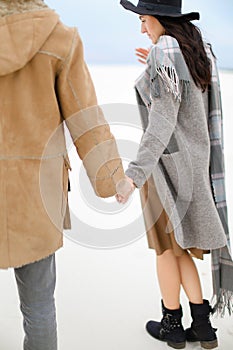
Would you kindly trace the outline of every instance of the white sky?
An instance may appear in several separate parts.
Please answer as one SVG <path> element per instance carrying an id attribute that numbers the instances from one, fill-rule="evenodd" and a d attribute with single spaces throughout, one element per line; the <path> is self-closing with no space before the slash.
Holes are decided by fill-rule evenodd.
<path id="1" fill-rule="evenodd" d="M 61 15 L 61 19 L 68 25 L 77 26 L 84 42 L 86 59 L 87 63 L 110 64 L 137 64 L 134 54 L 135 47 L 142 46 L 150 47 L 150 41 L 140 33 L 140 24 L 136 14 L 125 10 L 120 5 L 118 0 L 87 0 L 83 1 L 71 0 L 62 1 L 54 0 L 44 0 Z M 199 25 L 205 38 L 212 43 L 221 68 L 233 68 L 233 0 L 187 0 L 183 2 L 183 12 L 195 11 L 199 11 L 201 15 L 201 21 L 195 23 Z M 137 4 L 137 0 L 132 0 L 132 2 Z"/>

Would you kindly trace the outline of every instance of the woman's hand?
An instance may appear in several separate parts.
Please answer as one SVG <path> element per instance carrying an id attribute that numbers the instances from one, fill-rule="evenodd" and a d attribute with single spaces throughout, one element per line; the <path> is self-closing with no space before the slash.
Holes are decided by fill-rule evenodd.
<path id="1" fill-rule="evenodd" d="M 138 61 L 143 64 L 146 64 L 147 62 L 147 58 L 150 51 L 150 49 L 137 48 L 135 49 L 136 53 L 137 58 L 138 56 Z"/>
<path id="2" fill-rule="evenodd" d="M 118 202 L 124 204 L 127 202 L 130 196 L 133 192 L 135 190 L 135 186 L 132 179 L 126 176 L 125 177 L 125 178 L 117 183 L 116 188 L 117 193 L 115 197 Z"/>

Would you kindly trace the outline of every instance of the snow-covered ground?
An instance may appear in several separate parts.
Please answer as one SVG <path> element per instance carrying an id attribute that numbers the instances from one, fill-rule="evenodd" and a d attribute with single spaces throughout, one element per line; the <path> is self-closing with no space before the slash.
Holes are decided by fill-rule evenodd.
<path id="1" fill-rule="evenodd" d="M 57 253 L 57 285 L 56 294 L 59 338 L 59 350 L 142 350 L 166 349 L 168 345 L 156 341 L 147 335 L 144 329 L 144 325 L 148 319 L 160 319 L 160 295 L 155 273 L 155 255 L 153 251 L 148 249 L 146 237 L 141 230 L 142 224 L 139 219 L 140 229 L 134 238 L 126 236 L 125 242 L 120 236 L 121 228 L 132 223 L 131 211 L 140 211 L 138 194 L 136 192 L 128 207 L 118 213 L 113 199 L 102 203 L 110 207 L 113 212 L 97 213 L 93 206 L 82 210 L 86 203 L 82 192 L 81 199 L 77 198 L 77 214 L 81 223 L 80 230 L 96 225 L 101 229 L 112 225 L 119 230 L 119 242 L 110 240 L 108 244 L 108 249 L 99 249 L 98 240 L 85 242 L 85 231 L 81 232 L 84 241 L 72 240 L 66 235 L 64 248 Z M 142 70 L 140 66 L 94 66 L 90 68 L 96 88 L 100 104 L 128 104 L 135 105 L 133 86 L 134 80 Z M 23 331 L 21 315 L 19 309 L 16 287 L 12 270 L 0 271 L 0 350 L 22 350 Z M 230 228 L 233 233 L 233 195 L 231 183 L 231 177 L 233 173 L 233 123 L 232 110 L 233 92 L 232 88 L 233 78 L 233 72 L 221 72 L 221 80 L 223 100 L 227 185 Z M 233 338 L 233 317 L 226 317 L 222 319 L 214 319 L 213 324 L 217 327 L 220 344 L 219 349 L 227 350 L 232 348 Z M 210 262 L 208 257 L 204 262 L 197 262 L 201 275 L 205 298 L 211 298 L 211 285 Z M 135 127 L 125 133 L 125 127 L 113 125 L 113 132 L 120 138 L 128 141 L 138 135 Z M 189 327 L 190 319 L 187 301 L 182 293 L 182 302 L 184 310 L 184 325 Z M 71 151 L 72 171 L 72 183 L 76 168 Z M 187 349 L 201 349 L 197 344 L 187 344 Z M 75 200 L 71 197 L 71 208 L 75 211 Z M 123 218 L 119 224 L 117 217 Z M 88 216 L 84 215 L 88 210 Z"/>

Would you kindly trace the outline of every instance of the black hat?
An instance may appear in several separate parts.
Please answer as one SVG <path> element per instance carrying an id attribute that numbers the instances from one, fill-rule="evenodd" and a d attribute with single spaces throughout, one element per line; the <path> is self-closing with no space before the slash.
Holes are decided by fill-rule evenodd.
<path id="1" fill-rule="evenodd" d="M 125 0 L 121 0 L 120 3 L 124 8 L 140 15 L 149 15 L 156 16 L 169 17 L 180 20 L 185 21 L 199 20 L 200 16 L 198 12 L 193 12 L 185 14 L 181 14 L 182 0 L 147 0 L 143 1 L 139 0 L 137 7 L 129 1 Z"/>

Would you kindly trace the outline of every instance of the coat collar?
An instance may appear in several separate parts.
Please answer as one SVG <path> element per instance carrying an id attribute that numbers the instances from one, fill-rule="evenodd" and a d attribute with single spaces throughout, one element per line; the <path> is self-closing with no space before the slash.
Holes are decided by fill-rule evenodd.
<path id="1" fill-rule="evenodd" d="M 33 11 L 44 10 L 49 8 L 44 2 L 43 0 L 27 0 L 29 1 L 23 0 L 0 0 L 0 17 L 5 17 L 13 14 L 29 12 Z"/>

